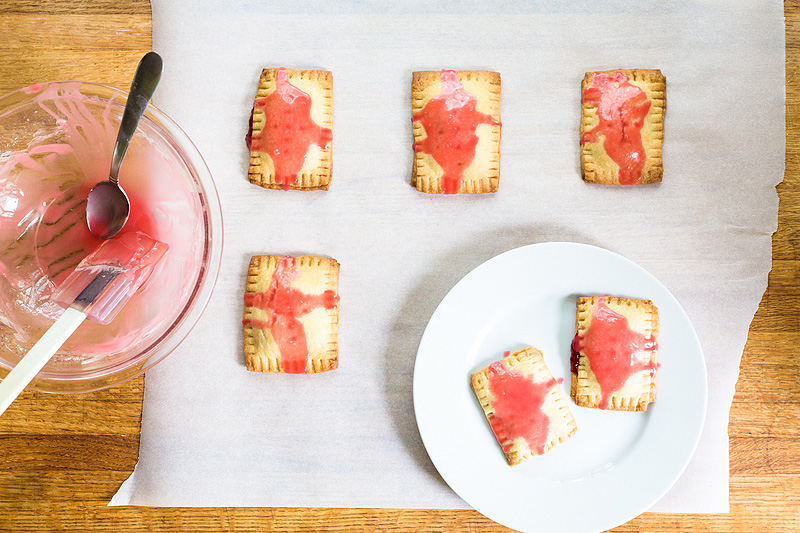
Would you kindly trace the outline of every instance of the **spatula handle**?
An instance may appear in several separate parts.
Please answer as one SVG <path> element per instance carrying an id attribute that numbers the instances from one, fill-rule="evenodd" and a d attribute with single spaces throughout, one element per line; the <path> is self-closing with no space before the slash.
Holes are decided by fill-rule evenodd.
<path id="1" fill-rule="evenodd" d="M 22 391 L 84 320 L 87 315 L 71 307 L 66 309 L 59 319 L 55 322 L 23 358 L 0 383 L 0 416 Z"/>

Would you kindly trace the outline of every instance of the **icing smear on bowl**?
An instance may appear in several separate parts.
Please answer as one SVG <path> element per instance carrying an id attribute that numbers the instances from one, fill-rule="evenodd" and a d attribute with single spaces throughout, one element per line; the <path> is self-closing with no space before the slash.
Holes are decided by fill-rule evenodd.
<path id="1" fill-rule="evenodd" d="M 94 184 L 107 178 L 123 106 L 118 100 L 82 95 L 80 82 L 38 84 L 24 89 L 30 101 L 10 112 L 15 116 L 0 115 L 0 141 L 0 170 L 0 358 L 13 366 L 63 311 L 51 299 L 56 288 L 82 260 L 102 243 L 88 232 L 85 218 L 87 194 Z M 199 278 L 206 249 L 203 206 L 197 186 L 178 153 L 153 121 L 145 117 L 132 141 L 120 171 L 120 183 L 131 200 L 131 215 L 122 232 L 140 232 L 168 245 L 168 250 L 148 281 L 108 326 L 85 321 L 63 346 L 48 366 L 60 370 L 98 368 L 123 363 L 160 339 L 174 323 L 192 295 Z M 23 134 L 8 135 L 12 129 Z"/>

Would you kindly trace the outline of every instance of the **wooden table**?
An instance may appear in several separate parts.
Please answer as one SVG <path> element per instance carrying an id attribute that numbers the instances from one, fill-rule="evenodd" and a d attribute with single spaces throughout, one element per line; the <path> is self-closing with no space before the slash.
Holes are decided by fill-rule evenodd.
<path id="1" fill-rule="evenodd" d="M 105 506 L 137 463 L 144 378 L 108 390 L 77 396 L 56 396 L 26 391 L 0 420 L 0 531 L 275 531 L 298 532 L 337 531 L 509 531 L 474 511 L 446 510 L 242 508 L 167 508 L 109 507 Z M 800 531 L 800 297 L 800 0 L 785 2 L 786 30 L 787 147 L 785 180 L 777 189 L 780 197 L 779 228 L 773 239 L 773 267 L 767 290 L 750 329 L 730 418 L 730 514 L 702 515 L 644 514 L 613 531 Z M 49 0 L 40 2 L 0 0 L 0 94 L 36 82 L 54 79 L 85 79 L 127 88 L 140 57 L 151 48 L 151 16 L 149 0 Z"/>

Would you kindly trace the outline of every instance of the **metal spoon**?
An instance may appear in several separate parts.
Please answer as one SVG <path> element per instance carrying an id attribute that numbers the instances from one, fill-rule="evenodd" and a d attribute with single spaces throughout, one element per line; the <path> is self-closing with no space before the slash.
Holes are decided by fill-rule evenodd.
<path id="1" fill-rule="evenodd" d="M 153 51 L 143 57 L 139 64 L 131 86 L 118 133 L 108 180 L 101 181 L 94 186 L 89 193 L 87 201 L 87 223 L 91 233 L 101 239 L 107 239 L 117 234 L 125 224 L 130 214 L 130 201 L 118 183 L 119 170 L 131 139 L 144 112 L 160 80 L 162 68 L 162 58 Z"/>

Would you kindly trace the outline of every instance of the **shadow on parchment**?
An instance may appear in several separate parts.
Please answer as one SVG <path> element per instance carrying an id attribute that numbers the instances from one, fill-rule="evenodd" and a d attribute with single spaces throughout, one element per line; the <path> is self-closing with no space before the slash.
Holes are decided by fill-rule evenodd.
<path id="1" fill-rule="evenodd" d="M 413 393 L 413 374 L 418 346 L 430 318 L 442 300 L 459 280 L 486 261 L 502 253 L 525 245 L 549 242 L 571 242 L 598 245 L 584 234 L 558 226 L 538 225 L 536 226 L 510 227 L 501 231 L 494 230 L 476 234 L 467 245 L 451 249 L 442 254 L 436 263 L 436 267 L 422 276 L 417 285 L 410 290 L 405 301 L 398 306 L 397 313 L 388 341 L 388 349 L 383 355 L 385 359 L 394 358 L 394 365 L 384 364 L 384 395 L 396 434 L 400 436 L 406 449 L 422 471 L 444 483 L 425 450 L 414 416 Z M 469 385 L 465 375 L 465 386 Z"/>

